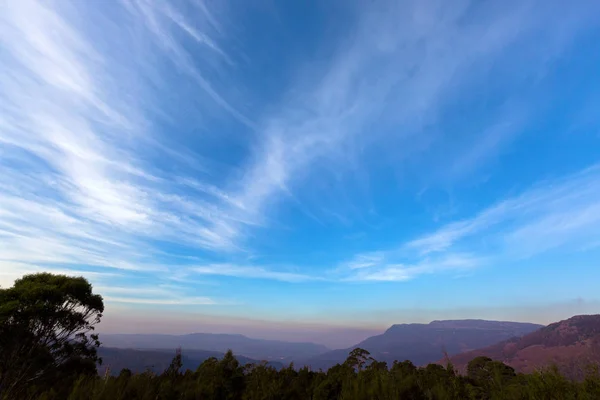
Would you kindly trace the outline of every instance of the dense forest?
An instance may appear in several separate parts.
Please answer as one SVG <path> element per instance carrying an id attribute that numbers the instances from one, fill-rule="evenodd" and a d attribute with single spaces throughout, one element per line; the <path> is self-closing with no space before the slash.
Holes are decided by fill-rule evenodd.
<path id="1" fill-rule="evenodd" d="M 561 375 L 556 367 L 521 375 L 501 362 L 485 357 L 477 357 L 469 362 L 464 374 L 459 374 L 449 362 L 445 365 L 433 364 L 419 368 L 409 361 L 395 362 L 391 365 L 375 360 L 366 350 L 359 348 L 352 350 L 345 361 L 324 372 L 290 366 L 278 370 L 266 364 L 241 364 L 230 351 L 221 359 L 212 357 L 201 363 L 196 370 L 182 370 L 182 354 L 177 350 L 169 367 L 159 374 L 150 371 L 134 374 L 125 368 L 116 376 L 98 374 L 97 366 L 101 361 L 98 357 L 99 337 L 92 333 L 104 310 L 102 297 L 92 293 L 91 285 L 84 279 L 50 274 L 25 275 L 13 287 L 0 290 L 0 399 L 91 400 L 145 399 L 152 400 L 200 399 L 215 400 L 254 399 L 258 400 L 395 399 L 600 399 L 600 374 L 597 367 L 590 366 L 579 381 L 570 380 Z"/>
<path id="2" fill-rule="evenodd" d="M 370 359 L 368 353 L 361 349 L 355 349 L 344 363 L 334 367 L 325 372 L 315 372 L 305 368 L 296 371 L 292 366 L 280 370 L 264 365 L 240 365 L 230 351 L 222 360 L 211 358 L 202 363 L 195 371 L 180 371 L 180 355 L 176 355 L 170 367 L 159 375 L 149 372 L 132 375 L 130 371 L 124 370 L 116 377 L 81 376 L 62 387 L 54 387 L 40 395 L 40 399 L 98 400 L 137 399 L 191 400 L 196 399 L 219 400 L 223 399 L 294 400 L 359 399 L 363 400 L 386 399 L 600 399 L 600 377 L 597 370 L 590 370 L 586 379 L 581 382 L 569 381 L 552 369 L 532 374 L 515 374 L 512 369 L 500 362 L 482 357 L 474 359 L 469 365 L 466 376 L 458 375 L 450 365 L 446 366 L 431 364 L 423 368 L 418 368 L 408 361 L 394 363 L 389 369 L 386 364 Z"/>

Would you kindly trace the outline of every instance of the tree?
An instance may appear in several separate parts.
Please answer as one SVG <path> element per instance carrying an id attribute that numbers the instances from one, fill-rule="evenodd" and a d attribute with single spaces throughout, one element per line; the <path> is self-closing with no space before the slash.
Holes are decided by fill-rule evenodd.
<path id="1" fill-rule="evenodd" d="M 513 368 L 499 361 L 495 361 L 488 357 L 483 356 L 479 356 L 470 361 L 467 366 L 467 377 L 474 386 L 473 391 L 477 398 L 487 398 L 482 393 L 502 393 L 505 388 L 516 378 L 516 374 Z"/>
<path id="2" fill-rule="evenodd" d="M 183 366 L 181 350 L 180 346 L 176 351 L 176 354 L 172 360 L 168 368 L 165 370 L 163 374 L 171 378 L 175 378 L 181 375 L 181 369 Z"/>
<path id="3" fill-rule="evenodd" d="M 355 368 L 360 372 L 366 364 L 374 361 L 374 358 L 370 356 L 370 352 L 364 349 L 360 348 L 355 348 L 350 352 L 348 357 L 345 362 L 348 365 Z"/>
<path id="4" fill-rule="evenodd" d="M 14 286 L 0 291 L 0 399 L 16 399 L 36 387 L 43 387 L 45 383 L 64 382 L 64 377 L 78 375 L 83 372 L 96 373 L 96 363 L 99 361 L 96 350 L 100 343 L 97 335 L 92 333 L 96 324 L 100 322 L 104 308 L 102 296 L 93 293 L 91 284 L 84 277 L 71 277 L 46 273 L 26 275 L 15 281 Z"/>

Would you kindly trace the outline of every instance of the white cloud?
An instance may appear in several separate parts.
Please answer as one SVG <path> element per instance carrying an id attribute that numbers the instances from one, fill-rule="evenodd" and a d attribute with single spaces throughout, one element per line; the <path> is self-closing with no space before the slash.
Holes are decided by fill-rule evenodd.
<path id="1" fill-rule="evenodd" d="M 97 293 L 101 293 L 105 302 L 110 305 L 117 303 L 156 305 L 211 305 L 220 304 L 216 300 L 205 296 L 193 296 L 186 294 L 187 288 L 181 285 L 156 284 L 151 286 L 136 285 L 135 287 L 130 286 L 98 285 L 93 288 Z"/>
<path id="2" fill-rule="evenodd" d="M 92 274 L 99 270 L 133 275 L 141 271 L 159 275 L 181 268 L 173 259 L 197 252 L 229 253 L 246 250 L 249 229 L 268 226 L 275 201 L 281 196 L 289 196 L 299 203 L 311 197 L 323 202 L 320 183 L 335 174 L 333 181 L 355 164 L 354 155 L 376 143 L 400 159 L 409 154 L 423 127 L 433 123 L 463 82 L 478 82 L 472 67 L 503 59 L 504 50 L 531 32 L 559 32 L 565 43 L 579 27 L 581 8 L 574 7 L 566 23 L 546 24 L 552 15 L 540 17 L 526 5 L 491 10 L 482 5 L 480 18 L 465 22 L 468 3 L 419 2 L 368 6 L 322 70 L 309 72 L 301 65 L 278 109 L 261 117 L 260 124 L 250 119 L 244 96 L 237 96 L 237 81 L 232 77 L 237 57 L 224 44 L 228 25 L 202 2 L 194 2 L 187 14 L 176 4 L 145 0 L 125 1 L 104 9 L 93 2 L 7 1 L 0 16 L 0 268 L 7 277 L 23 265 Z M 567 196 L 554 207 L 533 198 L 500 204 L 469 220 L 458 222 L 405 245 L 423 256 L 451 249 L 458 241 L 514 216 L 530 221 L 515 228 L 504 239 L 531 253 L 549 245 L 564 245 L 566 233 L 593 232 L 597 210 L 582 192 L 577 210 L 566 210 Z M 223 117 L 222 113 L 248 127 L 253 141 L 256 128 L 259 142 L 242 169 L 235 170 L 176 145 L 180 127 L 172 122 L 184 117 L 204 130 L 204 121 Z M 469 263 L 467 257 L 453 265 L 448 259 L 402 264 L 389 259 L 388 253 L 361 255 L 347 267 L 378 278 L 413 276 L 436 268 Z M 319 279 L 302 273 L 270 270 L 262 267 L 221 263 L 195 267 L 195 274 L 298 282 Z M 512 126 L 504 125 L 487 133 L 458 169 L 472 169 L 515 133 Z M 560 225 L 544 243 L 531 237 L 553 225 Z M 170 98 L 181 91 L 194 94 L 194 105 L 185 105 L 185 96 Z M 310 178 L 309 190 L 300 193 L 295 189 Z M 342 213 L 324 212 L 343 221 L 349 221 Z M 549 54 L 561 47 L 549 40 Z"/>
<path id="3" fill-rule="evenodd" d="M 514 256 L 530 256 L 563 246 L 574 248 L 581 248 L 596 241 L 600 233 L 600 166 L 596 165 L 577 173 L 550 181 L 543 182 L 517 196 L 508 198 L 483 210 L 472 218 L 448 224 L 432 233 L 409 242 L 404 246 L 404 250 L 417 250 L 421 255 L 449 251 L 468 240 L 467 246 L 479 246 L 482 237 L 493 247 Z"/>
<path id="4" fill-rule="evenodd" d="M 10 287 L 15 280 L 27 274 L 32 274 L 42 272 L 47 272 L 71 276 L 82 276 L 88 279 L 92 284 L 97 285 L 105 284 L 122 276 L 121 274 L 113 272 L 103 272 L 63 268 L 51 266 L 40 266 L 25 262 L 8 262 L 0 261 L 0 287 Z"/>
<path id="5" fill-rule="evenodd" d="M 257 223 L 243 212 L 244 206 L 212 181 L 202 181 L 208 169 L 198 162 L 203 159 L 180 149 L 154 123 L 175 117 L 170 110 L 162 110 L 159 90 L 166 75 L 151 60 L 176 57 L 173 61 L 189 73 L 191 82 L 206 89 L 208 97 L 245 122 L 249 123 L 216 89 L 205 82 L 197 65 L 185 65 L 189 52 L 178 43 L 170 21 L 198 44 L 211 50 L 205 59 L 214 66 L 233 62 L 203 28 L 214 34 L 219 22 L 205 7 L 197 5 L 207 19 L 204 25 L 193 24 L 172 6 L 145 1 L 125 5 L 130 15 L 118 3 L 109 9 L 94 10 L 91 3 L 68 3 L 26 0 L 6 3 L 0 16 L 0 169 L 0 265 L 5 286 L 25 271 L 51 270 L 79 273 L 93 279 L 95 271 L 122 270 L 129 278 L 140 272 L 152 274 L 158 279 L 177 267 L 158 261 L 179 256 L 163 249 L 162 244 L 169 243 L 192 250 L 225 253 L 240 250 L 246 228 Z M 158 153 L 166 163 L 158 165 L 151 158 Z M 198 304 L 209 300 L 189 298 L 182 301 Z M 164 168 L 178 167 L 175 175 Z M 110 21 L 120 17 L 120 25 Z M 155 50 L 166 46 L 166 53 Z"/>
<path id="6" fill-rule="evenodd" d="M 368 267 L 362 268 L 354 268 L 352 263 L 348 265 L 346 270 L 340 269 L 337 270 L 338 277 L 343 281 L 378 282 L 396 282 L 407 281 L 416 278 L 421 275 L 436 273 L 454 273 L 471 269 L 483 265 L 484 260 L 476 257 L 470 254 L 465 254 L 457 253 L 444 255 L 440 257 L 428 257 L 413 263 L 401 263 L 396 260 L 403 258 L 390 254 L 384 256 L 382 251 L 382 256 L 378 258 L 376 262 L 369 263 Z M 359 259 L 364 256 L 359 255 L 355 258 Z"/>
<path id="7" fill-rule="evenodd" d="M 249 127 L 253 127 L 254 123 L 233 106 L 228 100 L 223 97 L 206 76 L 206 67 L 210 60 L 203 64 L 194 61 L 192 56 L 181 43 L 176 34 L 171 28 L 171 23 L 175 24 L 179 29 L 194 39 L 196 43 L 211 50 L 227 62 L 231 63 L 230 59 L 208 34 L 200 31 L 192 26 L 191 22 L 187 21 L 183 14 L 167 3 L 148 0 L 138 0 L 131 2 L 125 2 L 126 8 L 133 14 L 135 19 L 143 21 L 146 27 L 154 36 L 161 49 L 167 53 L 171 61 L 184 73 L 194 80 L 199 87 L 217 104 L 238 120 Z M 193 15 L 195 20 L 201 22 L 206 30 L 214 30 L 215 19 L 204 5 L 192 3 L 196 11 Z"/>
<path id="8" fill-rule="evenodd" d="M 360 269 L 369 268 L 379 265 L 384 261 L 385 257 L 382 252 L 375 252 L 371 253 L 360 254 L 354 257 L 354 259 L 347 263 L 343 265 L 344 268 L 348 268 L 352 270 L 356 269 Z"/>
<path id="9" fill-rule="evenodd" d="M 141 286 L 132 287 L 124 286 L 112 286 L 109 285 L 105 286 L 99 286 L 94 289 L 101 293 L 105 293 L 109 296 L 116 294 L 122 295 L 123 294 L 129 295 L 148 296 L 154 297 L 159 296 L 169 296 L 173 294 L 173 291 L 157 286 L 151 286 L 147 287 Z"/>
<path id="10" fill-rule="evenodd" d="M 492 77 L 490 70 L 499 69 L 508 77 L 527 79 L 539 73 L 539 68 L 558 55 L 571 38 L 589 25 L 590 19 L 584 7 L 569 9 L 569 19 L 543 9 L 543 3 L 533 1 L 502 5 L 486 3 L 423 1 L 408 1 L 361 4 L 360 19 L 345 36 L 337 52 L 323 70 L 300 76 L 291 86 L 283 106 L 263 120 L 261 150 L 249 165 L 236 199 L 260 216 L 272 212 L 271 205 L 294 194 L 295 200 L 316 203 L 315 209 L 324 209 L 321 190 L 332 191 L 339 177 L 352 175 L 348 182 L 355 178 L 351 170 L 365 151 L 376 147 L 373 155 L 390 160 L 394 167 L 402 167 L 404 159 L 413 157 L 441 136 L 451 141 L 451 134 L 436 126 L 437 120 L 457 98 L 470 96 L 462 87 L 472 88 Z M 455 151 L 453 176 L 465 175 L 490 159 L 521 132 L 530 115 L 529 105 L 516 99 L 492 118 L 494 127 L 475 132 L 464 147 Z M 536 61 L 515 69 L 510 59 L 511 50 L 530 46 Z M 331 209 L 340 209 L 340 196 L 333 196 Z M 431 169 L 436 167 L 436 159 L 423 162 Z M 538 47 L 540 35 L 548 46 Z M 439 169 L 448 170 L 446 163 Z"/>
<path id="11" fill-rule="evenodd" d="M 210 264 L 210 265 L 191 267 L 190 270 L 199 275 L 209 275 L 226 276 L 242 278 L 264 279 L 281 281 L 286 282 L 303 282 L 318 279 L 317 277 L 291 272 L 269 270 L 259 266 L 255 266 L 224 264 Z"/>
<path id="12" fill-rule="evenodd" d="M 450 223 L 432 232 L 394 248 L 356 255 L 352 260 L 331 271 L 332 276 L 349 281 L 406 281 L 423 274 L 457 272 L 492 264 L 500 259 L 513 260 L 530 257 L 558 249 L 568 252 L 588 251 L 599 246 L 600 228 L 600 165 L 595 165 L 576 173 L 551 180 L 544 181 L 521 193 L 492 205 L 469 218 Z"/>
<path id="13" fill-rule="evenodd" d="M 212 305 L 217 304 L 212 299 L 204 297 L 188 297 L 172 299 L 150 298 L 121 297 L 109 296 L 103 296 L 105 302 L 110 303 L 144 304 L 145 305 Z"/>

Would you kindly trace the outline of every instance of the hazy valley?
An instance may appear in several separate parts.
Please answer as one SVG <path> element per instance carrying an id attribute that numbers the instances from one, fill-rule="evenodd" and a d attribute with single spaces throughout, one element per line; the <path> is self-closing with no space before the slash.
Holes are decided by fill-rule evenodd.
<path id="1" fill-rule="evenodd" d="M 343 363 L 353 349 L 360 348 L 369 351 L 374 359 L 385 362 L 390 366 L 396 361 L 408 360 L 419 367 L 436 362 L 447 363 L 446 354 L 459 370 L 463 371 L 469 361 L 478 356 L 486 356 L 506 363 L 519 371 L 528 372 L 555 363 L 568 372 L 588 362 L 600 362 L 600 315 L 576 316 L 568 320 L 545 326 L 537 324 L 501 321 L 473 320 L 458 320 L 434 321 L 428 324 L 395 324 L 381 334 L 370 337 L 348 348 L 331 350 L 319 344 L 254 339 L 241 335 L 196 333 L 184 335 L 122 334 L 105 334 L 101 336 L 102 346 L 99 351 L 104 361 L 101 373 L 108 365 L 114 375 L 124 368 L 140 372 L 147 368 L 159 372 L 168 365 L 177 348 L 181 348 L 184 368 L 193 369 L 210 357 L 220 358 L 230 348 L 242 364 L 266 361 L 275 368 L 281 368 L 293 362 L 296 368 L 307 366 L 314 370 L 326 370 L 337 364 Z"/>

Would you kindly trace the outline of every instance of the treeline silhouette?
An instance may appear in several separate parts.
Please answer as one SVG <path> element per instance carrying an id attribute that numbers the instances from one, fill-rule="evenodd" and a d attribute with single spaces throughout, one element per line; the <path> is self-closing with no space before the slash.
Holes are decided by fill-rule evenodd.
<path id="1" fill-rule="evenodd" d="M 235 400 L 335 400 L 434 399 L 445 400 L 526 399 L 537 400 L 600 399 L 600 374 L 597 367 L 589 367 L 578 381 L 562 376 L 557 367 L 529 374 L 517 373 L 504 363 L 484 357 L 478 357 L 470 361 L 464 373 L 459 373 L 449 362 L 444 366 L 437 364 L 417 367 L 409 361 L 395 362 L 391 366 L 373 359 L 368 351 L 358 348 L 351 351 L 345 362 L 338 364 L 326 371 L 312 371 L 306 367 L 298 369 L 292 365 L 278 370 L 264 363 L 242 365 L 229 350 L 221 359 L 210 357 L 193 370 L 182 370 L 182 353 L 177 351 L 168 368 L 159 374 L 149 371 L 135 374 L 125 368 L 116 375 L 98 374 L 97 366 L 100 361 L 96 351 L 100 344 L 99 337 L 92 332 L 100 321 L 104 308 L 102 296 L 92 293 L 92 287 L 85 278 L 41 273 L 18 278 L 12 288 L 0 288 L 0 400 Z"/>
<path id="2" fill-rule="evenodd" d="M 181 353 L 176 355 L 168 368 L 160 375 L 150 371 L 134 374 L 128 369 L 121 370 L 118 376 L 81 376 L 62 387 L 56 384 L 39 394 L 39 399 L 50 400 L 197 400 L 339 400 L 437 399 L 441 400 L 490 399 L 566 399 L 600 399 L 600 376 L 598 369 L 590 368 L 583 381 L 572 381 L 561 375 L 556 367 L 529 374 L 518 374 L 509 366 L 485 357 L 478 357 L 470 362 L 464 375 L 458 374 L 451 365 L 430 364 L 425 367 L 417 367 L 409 361 L 396 362 L 390 367 L 371 358 L 368 352 L 362 349 L 355 349 L 344 363 L 335 366 L 327 371 L 312 371 L 306 367 L 298 370 L 292 365 L 279 370 L 264 364 L 251 364 L 241 365 L 230 351 L 221 359 L 209 358 L 194 370 L 181 371 Z"/>

